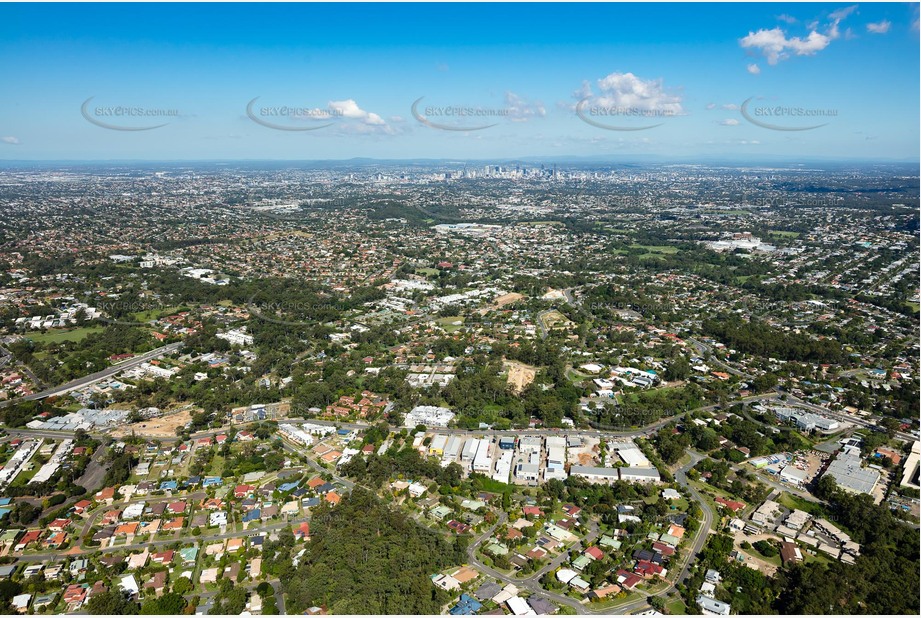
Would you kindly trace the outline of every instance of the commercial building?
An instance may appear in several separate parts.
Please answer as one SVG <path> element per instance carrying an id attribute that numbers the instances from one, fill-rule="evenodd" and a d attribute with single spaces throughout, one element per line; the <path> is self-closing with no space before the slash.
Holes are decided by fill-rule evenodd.
<path id="1" fill-rule="evenodd" d="M 417 406 L 405 415 L 404 425 L 408 427 L 413 427 L 417 425 L 423 425 L 433 427 L 446 427 L 453 419 L 455 415 L 450 409 L 436 406 Z"/>
<path id="2" fill-rule="evenodd" d="M 486 474 L 490 473 L 492 469 L 492 446 L 489 440 L 483 438 L 479 443 L 476 454 L 474 458 L 472 468 L 474 472 L 478 472 Z"/>
<path id="3" fill-rule="evenodd" d="M 779 475 L 781 480 L 797 487 L 802 486 L 806 481 L 807 475 L 806 471 L 800 469 L 788 464 L 781 470 Z"/>
<path id="4" fill-rule="evenodd" d="M 428 455 L 443 456 L 446 445 L 449 437 L 445 435 L 435 435 L 432 439 L 429 445 L 428 451 Z"/>
<path id="5" fill-rule="evenodd" d="M 290 424 L 280 424 L 278 427 L 278 433 L 283 437 L 297 444 L 305 446 L 309 445 L 313 443 L 313 437 L 301 428 Z"/>
<path id="6" fill-rule="evenodd" d="M 828 467 L 825 474 L 833 477 L 840 488 L 853 493 L 871 493 L 880 479 L 880 474 L 876 469 L 862 467 L 860 455 L 851 451 L 841 451 Z"/>
<path id="7" fill-rule="evenodd" d="M 513 461 L 513 452 L 507 450 L 502 452 L 495 465 L 495 471 L 492 477 L 495 480 L 504 483 L 508 483 Z"/>
<path id="8" fill-rule="evenodd" d="M 254 337 L 245 332 L 245 327 L 228 331 L 224 333 L 219 333 L 215 335 L 218 338 L 228 341 L 231 345 L 235 345 L 243 347 L 250 346 L 254 343 Z"/>
<path id="9" fill-rule="evenodd" d="M 757 524 L 764 526 L 768 526 L 772 525 L 781 512 L 780 504 L 771 500 L 765 500 L 763 504 L 758 507 L 751 515 L 751 520 Z"/>
<path id="10" fill-rule="evenodd" d="M 519 439 L 518 444 L 518 451 L 525 454 L 530 453 L 537 453 L 541 452 L 542 440 L 539 436 L 524 436 Z"/>
<path id="11" fill-rule="evenodd" d="M 637 483 L 657 483 L 661 481 L 659 471 L 654 467 L 610 468 L 586 466 L 571 466 L 569 475 L 585 478 L 589 483 L 612 484 L 619 480 Z"/>
<path id="12" fill-rule="evenodd" d="M 565 469 L 566 457 L 566 439 L 561 436 L 550 436 L 546 438 L 547 464 L 544 473 L 544 480 L 556 479 L 563 480 L 567 477 Z"/>
<path id="13" fill-rule="evenodd" d="M 535 452 L 518 453 L 518 462 L 515 468 L 515 474 L 516 480 L 530 483 L 539 481 L 539 454 Z"/>
<path id="14" fill-rule="evenodd" d="M 649 467 L 650 463 L 640 449 L 632 442 L 614 443 L 610 444 L 610 448 L 615 451 L 620 459 L 626 464 L 631 467 Z"/>
<path id="15" fill-rule="evenodd" d="M 650 466 L 644 467 L 635 466 L 627 468 L 618 468 L 620 480 L 628 482 L 647 483 L 659 483 L 661 480 L 658 470 L 654 467 Z"/>
<path id="16" fill-rule="evenodd" d="M 461 459 L 462 463 L 468 464 L 472 462 L 476 454 L 479 447 L 480 439 L 471 439 L 466 441 L 461 452 Z"/>
<path id="17" fill-rule="evenodd" d="M 829 432 L 839 429 L 839 424 L 836 420 L 824 417 L 801 409 L 789 407 L 778 407 L 773 409 L 776 417 L 783 422 L 795 424 L 797 428 L 803 431 L 810 431 L 814 429 L 824 432 Z"/>
<path id="18" fill-rule="evenodd" d="M 915 441 L 912 446 L 911 452 L 903 464 L 903 473 L 900 485 L 919 489 L 919 464 L 921 461 L 921 442 Z"/>
<path id="19" fill-rule="evenodd" d="M 464 442 L 463 438 L 456 436 L 451 436 L 448 440 L 444 448 L 443 455 L 443 460 L 448 463 L 456 461 Z"/>

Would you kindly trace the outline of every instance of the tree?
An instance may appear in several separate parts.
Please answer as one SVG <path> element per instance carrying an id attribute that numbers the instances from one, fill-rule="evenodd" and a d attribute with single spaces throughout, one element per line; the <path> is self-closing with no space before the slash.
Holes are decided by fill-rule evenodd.
<path id="1" fill-rule="evenodd" d="M 679 355 L 666 369 L 664 376 L 666 380 L 673 381 L 686 380 L 690 374 L 690 366 L 688 361 L 683 355 Z"/>
<path id="2" fill-rule="evenodd" d="M 286 598 L 286 611 L 293 614 L 316 605 L 325 605 L 331 613 L 358 614 L 437 614 L 444 603 L 451 598 L 431 584 L 430 574 L 463 561 L 457 554 L 463 547 L 453 547 L 438 534 L 419 525 L 402 511 L 386 506 L 371 492 L 357 486 L 334 508 L 325 503 L 316 508 L 311 523 L 313 540 L 307 544 L 299 568 L 281 576 Z"/>
<path id="3" fill-rule="evenodd" d="M 92 595 L 86 606 L 86 610 L 88 614 L 97 615 L 137 615 L 139 608 L 137 603 L 129 599 L 121 589 L 116 589 L 103 592 Z"/>
<path id="4" fill-rule="evenodd" d="M 174 581 L 172 585 L 172 591 L 180 595 L 184 595 L 190 592 L 194 587 L 192 583 L 189 578 L 185 577 L 180 577 Z"/>
<path id="5" fill-rule="evenodd" d="M 0 610 L 11 609 L 9 604 L 13 597 L 14 597 L 22 592 L 22 587 L 20 583 L 8 579 L 0 580 Z"/>
<path id="6" fill-rule="evenodd" d="M 837 484 L 835 480 L 831 475 L 825 474 L 819 480 L 816 484 L 815 491 L 816 495 L 821 499 L 826 500 L 830 499 L 837 491 Z"/>
<path id="7" fill-rule="evenodd" d="M 187 602 L 181 594 L 174 592 L 168 592 L 159 597 L 150 598 L 144 601 L 141 607 L 140 614 L 178 615 L 183 613 L 187 606 Z"/>

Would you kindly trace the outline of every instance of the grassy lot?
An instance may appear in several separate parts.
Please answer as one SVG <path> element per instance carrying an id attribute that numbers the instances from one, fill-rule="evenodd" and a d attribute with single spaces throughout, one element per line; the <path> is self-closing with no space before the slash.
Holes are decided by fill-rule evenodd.
<path id="1" fill-rule="evenodd" d="M 751 214 L 750 210 L 738 209 L 731 210 L 727 209 L 701 209 L 700 212 L 711 214 L 731 215 L 735 216 L 739 216 Z"/>
<path id="2" fill-rule="evenodd" d="M 464 319 L 462 316 L 455 316 L 453 317 L 444 317 L 436 319 L 435 322 L 449 333 L 455 332 L 463 327 Z M 462 324 L 453 324 L 458 321 Z"/>
<path id="3" fill-rule="evenodd" d="M 779 554 L 771 557 L 765 555 L 760 552 L 753 546 L 751 550 L 739 550 L 744 553 L 761 560 L 772 565 L 779 567 L 781 566 L 781 558 Z"/>
<path id="4" fill-rule="evenodd" d="M 670 245 L 649 245 L 633 244 L 629 246 L 634 249 L 642 249 L 649 253 L 674 254 L 678 252 L 678 248 Z"/>
<path id="5" fill-rule="evenodd" d="M 816 562 L 828 565 L 836 561 L 821 552 L 816 552 L 816 555 L 811 555 L 804 550 L 800 549 L 803 556 L 803 562 L 805 563 Z"/>
<path id="6" fill-rule="evenodd" d="M 629 246 L 633 249 L 641 249 L 646 252 L 638 257 L 641 259 L 660 259 L 664 255 L 671 255 L 678 252 L 678 248 L 673 246 L 665 245 L 658 246 L 650 245 L 633 244 Z"/>
<path id="7" fill-rule="evenodd" d="M 715 502 L 714 495 L 723 497 L 728 499 L 732 499 L 727 493 L 720 490 L 700 481 L 689 481 L 701 494 L 707 502 L 713 511 L 715 516 L 714 521 L 714 526 L 718 529 L 720 525 L 720 513 L 723 512 L 722 507 Z"/>
<path id="8" fill-rule="evenodd" d="M 222 455 L 215 454 L 213 458 L 210 463 L 208 471 L 206 476 L 221 476 L 224 468 L 225 459 Z"/>
<path id="9" fill-rule="evenodd" d="M 680 512 L 686 512 L 688 507 L 688 501 L 684 497 L 679 499 L 666 501 L 669 506 L 669 511 L 673 513 Z M 652 497 L 644 498 L 643 501 L 645 505 L 654 504 L 659 500 L 659 496 L 654 496 Z"/>
<path id="10" fill-rule="evenodd" d="M 774 236 L 786 238 L 798 238 L 800 235 L 800 233 L 791 231 L 773 230 L 769 232 L 769 235 Z"/>
<path id="11" fill-rule="evenodd" d="M 670 615 L 683 615 L 687 613 L 685 603 L 679 598 L 666 603 L 666 613 Z"/>
<path id="12" fill-rule="evenodd" d="M 622 593 L 617 595 L 612 599 L 608 599 L 598 602 L 592 602 L 588 607 L 593 611 L 616 608 L 618 606 L 626 604 L 645 598 L 645 592 L 628 592 L 625 596 L 621 596 Z"/>
<path id="13" fill-rule="evenodd" d="M 420 268 L 415 270 L 415 274 L 424 276 L 428 277 L 429 276 L 435 276 L 438 274 L 438 270 L 434 268 Z"/>
<path id="14" fill-rule="evenodd" d="M 500 494 L 514 492 L 515 486 L 495 480 L 491 478 L 482 476 L 478 476 L 473 479 L 473 485 L 476 490 L 492 493 L 496 493 Z"/>
<path id="15" fill-rule="evenodd" d="M 921 304 L 912 302 L 905 302 L 905 305 L 910 308 L 913 312 L 918 313 L 921 308 Z"/>
<path id="16" fill-rule="evenodd" d="M 26 485 L 35 475 L 41 467 L 34 462 L 30 462 L 29 467 L 18 474 L 11 484 L 11 487 L 21 487 Z"/>
<path id="17" fill-rule="evenodd" d="M 519 225 L 536 226 L 560 226 L 565 225 L 559 221 L 545 221 L 541 220 L 539 221 L 525 221 L 519 222 Z"/>
<path id="18" fill-rule="evenodd" d="M 83 327 L 70 329 L 57 329 L 43 333 L 29 334 L 26 338 L 36 343 L 58 343 L 66 341 L 70 341 L 75 342 L 83 339 L 92 333 L 101 332 L 104 327 L 98 326 Z"/>
<path id="19" fill-rule="evenodd" d="M 798 509 L 818 517 L 824 516 L 824 510 L 821 505 L 785 492 L 777 499 L 779 503 L 789 509 Z"/>
<path id="20" fill-rule="evenodd" d="M 133 319 L 139 322 L 146 322 L 176 313 L 183 309 L 183 307 L 175 306 L 162 309 L 152 309 L 145 311 L 137 312 L 132 314 Z"/>

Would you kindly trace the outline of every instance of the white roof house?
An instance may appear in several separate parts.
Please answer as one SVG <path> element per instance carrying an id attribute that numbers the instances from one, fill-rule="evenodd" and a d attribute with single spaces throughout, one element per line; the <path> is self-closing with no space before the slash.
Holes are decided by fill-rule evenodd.
<path id="1" fill-rule="evenodd" d="M 529 606 L 525 600 L 517 596 L 513 596 L 506 601 L 507 604 L 512 614 L 517 616 L 524 615 L 536 615 L 533 609 Z"/>
<path id="2" fill-rule="evenodd" d="M 697 603 L 704 615 L 729 615 L 731 609 L 730 605 L 707 596 L 703 595 L 699 595 L 697 598 Z"/>

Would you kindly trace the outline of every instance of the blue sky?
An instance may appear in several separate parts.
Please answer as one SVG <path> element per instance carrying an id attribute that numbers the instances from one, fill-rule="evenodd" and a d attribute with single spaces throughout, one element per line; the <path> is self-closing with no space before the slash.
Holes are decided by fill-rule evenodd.
<path id="1" fill-rule="evenodd" d="M 463 4 L 332 4 L 326 5 L 204 4 L 0 5 L 0 160 L 346 159 L 351 157 L 493 159 L 539 156 L 694 157 L 757 160 L 761 157 L 919 160 L 919 44 L 917 4 Z"/>

